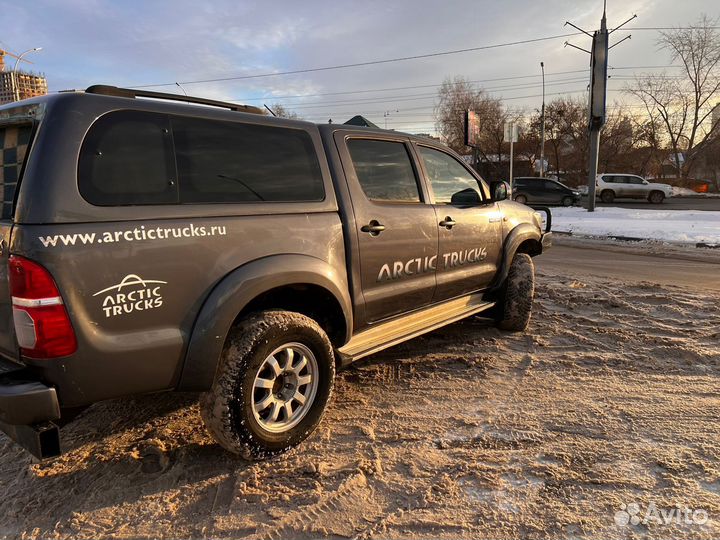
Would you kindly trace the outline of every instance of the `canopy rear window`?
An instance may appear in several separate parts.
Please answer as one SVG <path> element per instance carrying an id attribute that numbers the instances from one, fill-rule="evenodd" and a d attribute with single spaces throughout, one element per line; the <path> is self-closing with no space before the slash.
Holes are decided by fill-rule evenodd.
<path id="1" fill-rule="evenodd" d="M 0 220 L 12 219 L 12 211 L 16 192 L 25 160 L 27 156 L 32 135 L 33 127 L 32 123 L 24 123 L 4 125 L 0 119 L 0 187 L 2 191 L 2 208 L 0 214 Z"/>

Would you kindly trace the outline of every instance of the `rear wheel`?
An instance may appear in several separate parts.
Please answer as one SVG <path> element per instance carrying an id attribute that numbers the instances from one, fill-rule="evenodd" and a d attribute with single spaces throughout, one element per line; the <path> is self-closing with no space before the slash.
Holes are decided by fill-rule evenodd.
<path id="1" fill-rule="evenodd" d="M 263 311 L 244 318 L 228 337 L 212 388 L 201 399 L 201 413 L 206 426 L 217 442 L 227 450 L 248 459 L 262 459 L 271 457 L 299 444 L 317 427 L 329 401 L 333 385 L 335 364 L 332 346 L 326 334 L 315 321 L 299 313 L 280 311 Z"/>
<path id="2" fill-rule="evenodd" d="M 515 201 L 522 204 L 527 204 L 527 197 L 524 195 L 520 194 L 515 197 Z"/>
<path id="3" fill-rule="evenodd" d="M 615 195 L 613 191 L 611 190 L 603 190 L 601 194 L 601 198 L 602 202 L 607 203 L 611 203 L 615 200 Z"/>
<path id="4" fill-rule="evenodd" d="M 574 200 L 572 197 L 568 196 L 565 197 L 564 196 L 561 202 L 563 206 L 568 207 L 572 206 L 574 204 Z"/>
<path id="5" fill-rule="evenodd" d="M 660 191 L 653 191 L 649 194 L 648 198 L 649 202 L 650 202 L 654 204 L 660 204 L 664 201 L 665 195 Z"/>
<path id="6" fill-rule="evenodd" d="M 534 295 L 534 265 L 530 255 L 523 253 L 516 253 L 511 264 L 503 289 L 495 309 L 495 318 L 498 327 L 504 330 L 513 331 L 522 331 L 526 329 L 530 320 Z"/>

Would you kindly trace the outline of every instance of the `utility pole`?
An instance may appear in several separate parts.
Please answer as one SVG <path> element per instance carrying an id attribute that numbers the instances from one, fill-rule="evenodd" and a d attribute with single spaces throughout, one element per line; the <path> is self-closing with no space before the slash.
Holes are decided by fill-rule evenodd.
<path id="1" fill-rule="evenodd" d="M 540 63 L 542 75 L 542 94 L 541 117 L 541 137 L 540 160 L 540 177 L 543 177 L 545 173 L 544 155 L 545 143 L 545 87 L 544 66 L 544 62 L 541 61 Z"/>
<path id="2" fill-rule="evenodd" d="M 592 213 L 595 209 L 596 197 L 596 183 L 600 138 L 600 132 L 605 123 L 606 117 L 607 76 L 608 54 L 608 33 L 606 21 L 606 11 L 604 6 L 600 30 L 594 32 L 591 53 L 591 73 L 589 115 L 589 150 L 588 173 L 588 211 Z"/>
<path id="3" fill-rule="evenodd" d="M 594 212 L 596 204 L 596 182 L 600 140 L 600 133 L 606 121 L 606 108 L 608 53 L 609 49 L 631 37 L 627 36 L 613 45 L 609 46 L 609 34 L 620 28 L 635 18 L 636 14 L 613 30 L 608 31 L 606 19 L 606 0 L 604 0 L 603 11 L 600 30 L 594 31 L 592 35 L 586 31 L 569 22 L 564 23 L 579 30 L 592 38 L 592 46 L 590 52 L 567 42 L 564 44 L 591 54 L 590 66 L 591 70 L 588 125 L 589 131 L 588 186 L 588 200 L 587 211 Z"/>
<path id="4" fill-rule="evenodd" d="M 514 144 L 518 139 L 518 125 L 514 122 L 506 122 L 504 125 L 504 142 L 510 142 L 510 151 L 509 174 L 510 193 L 512 194 L 512 190 L 514 182 L 513 179 L 514 150 Z"/>

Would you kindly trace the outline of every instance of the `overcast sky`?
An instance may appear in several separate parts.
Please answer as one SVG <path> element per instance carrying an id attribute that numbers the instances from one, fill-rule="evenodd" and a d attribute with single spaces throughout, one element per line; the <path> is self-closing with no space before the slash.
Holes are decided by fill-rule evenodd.
<path id="1" fill-rule="evenodd" d="M 404 57 L 553 36 L 574 31 L 563 25 L 566 19 L 590 31 L 598 27 L 603 5 L 599 0 L 426 1 L 275 1 L 271 2 L 221 1 L 106 1 L 102 0 L 24 1 L 0 1 L 1 27 L 0 46 L 16 53 L 38 46 L 44 50 L 25 56 L 34 63 L 23 68 L 46 73 L 51 92 L 101 83 L 125 86 L 171 83 L 156 90 L 181 92 L 173 83 L 180 82 L 188 94 L 242 101 L 260 106 L 280 102 L 309 120 L 342 122 L 355 114 L 363 114 L 380 125 L 417 132 L 433 130 L 432 110 L 437 87 L 445 78 L 460 75 L 478 83 L 513 107 L 528 109 L 540 106 L 540 60 L 545 62 L 547 95 L 571 92 L 580 97 L 587 84 L 588 73 L 561 73 L 588 69 L 589 55 L 563 45 L 565 40 L 587 49 L 590 39 L 582 35 L 499 48 L 360 67 L 232 81 L 192 84 L 196 80 L 236 77 Z M 636 13 L 638 17 L 627 28 L 689 25 L 703 13 L 718 16 L 718 0 L 608 0 L 608 23 L 611 28 Z M 623 69 L 611 70 L 609 101 L 624 99 L 622 77 L 671 63 L 667 53 L 656 49 L 657 30 L 631 30 L 614 33 L 615 41 L 631 33 L 633 38 L 611 51 L 610 66 Z"/>

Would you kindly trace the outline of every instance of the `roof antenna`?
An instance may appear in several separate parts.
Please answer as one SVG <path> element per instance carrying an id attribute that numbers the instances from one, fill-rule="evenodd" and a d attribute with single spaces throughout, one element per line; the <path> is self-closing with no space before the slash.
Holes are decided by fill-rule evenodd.
<path id="1" fill-rule="evenodd" d="M 265 104 L 262 105 L 271 113 L 273 117 L 274 117 L 278 116 L 274 113 L 272 109 Z"/>

